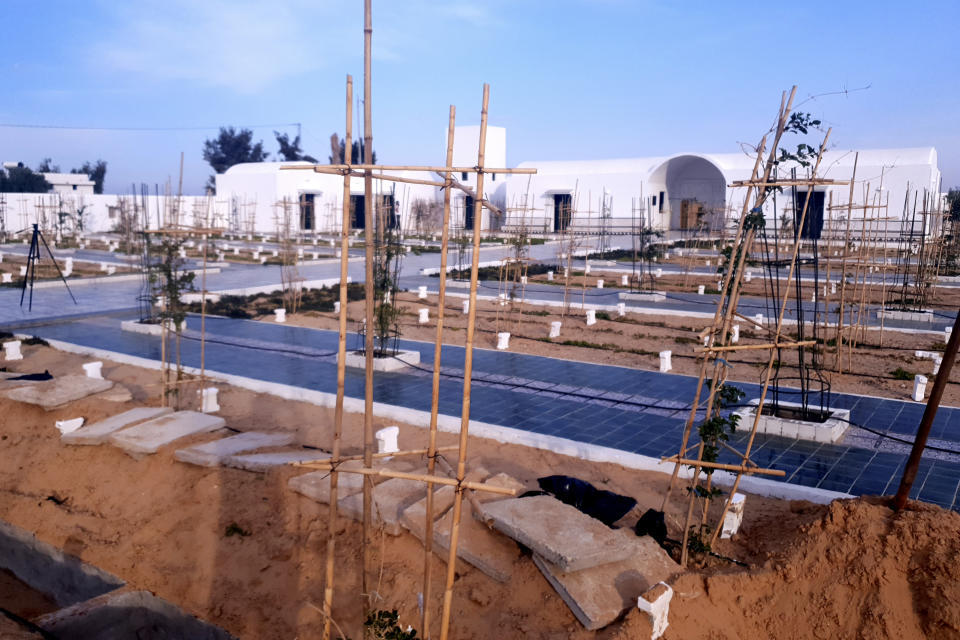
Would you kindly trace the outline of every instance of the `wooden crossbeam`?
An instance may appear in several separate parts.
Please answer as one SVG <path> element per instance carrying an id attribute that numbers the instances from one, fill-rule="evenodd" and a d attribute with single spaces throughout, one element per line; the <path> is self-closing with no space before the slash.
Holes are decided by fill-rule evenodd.
<path id="1" fill-rule="evenodd" d="M 734 471 L 747 474 L 755 474 L 782 477 L 786 475 L 785 471 L 774 469 L 752 468 L 745 465 L 736 465 L 712 462 L 701 460 L 679 458 L 675 456 L 661 458 L 661 462 L 674 463 L 681 465 L 697 466 L 707 468 Z"/>
<path id="2" fill-rule="evenodd" d="M 758 344 L 703 347 L 694 350 L 695 352 L 702 353 L 708 353 L 725 352 L 745 350 L 757 350 L 809 346 L 817 344 L 815 340 L 809 340 L 798 342 L 781 342 Z"/>
<path id="3" fill-rule="evenodd" d="M 453 486 L 461 486 L 467 489 L 510 496 L 516 496 L 518 492 L 514 489 L 465 480 L 461 482 L 457 480 L 436 475 L 418 474 L 382 469 L 376 469 L 367 467 L 357 468 L 347 468 L 337 467 L 336 472 L 341 473 L 353 473 L 363 475 L 405 479 L 429 483 Z M 311 468 L 318 463 L 305 462 L 295 465 L 302 467 Z M 327 468 L 320 465 L 319 470 L 324 470 Z"/>
<path id="4" fill-rule="evenodd" d="M 339 172 L 355 170 L 386 171 L 409 171 L 435 173 L 458 172 L 456 173 L 511 174 L 533 175 L 537 173 L 537 169 L 531 168 L 491 168 L 474 166 L 470 167 L 458 167 L 402 165 L 356 164 L 329 164 L 325 165 L 313 165 L 281 166 L 280 170 L 312 170 L 327 169 Z"/>

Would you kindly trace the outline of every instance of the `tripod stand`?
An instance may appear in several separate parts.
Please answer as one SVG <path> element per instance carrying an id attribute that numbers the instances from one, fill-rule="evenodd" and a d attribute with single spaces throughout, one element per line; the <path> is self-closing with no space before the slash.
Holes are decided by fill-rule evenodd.
<path id="1" fill-rule="evenodd" d="M 78 304 L 68 285 L 64 276 L 58 265 L 37 224 L 33 224 L 33 233 L 27 260 L 27 264 L 26 271 L 22 285 L 20 306 L 21 308 L 29 285 L 30 293 L 28 307 L 28 311 L 32 311 L 32 302 L 35 276 L 36 274 L 36 263 L 41 258 L 40 243 L 42 242 L 43 246 L 46 250 L 60 278 L 63 282 L 74 304 Z"/>

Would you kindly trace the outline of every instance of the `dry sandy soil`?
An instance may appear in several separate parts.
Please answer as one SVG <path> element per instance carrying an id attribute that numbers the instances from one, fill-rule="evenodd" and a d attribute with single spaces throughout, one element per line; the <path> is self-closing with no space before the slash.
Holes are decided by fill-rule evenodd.
<path id="1" fill-rule="evenodd" d="M 510 351 L 558 358 L 656 371 L 659 367 L 659 351 L 672 350 L 673 372 L 695 376 L 699 373 L 696 348 L 700 345 L 698 334 L 710 324 L 711 319 L 632 313 L 618 319 L 615 310 L 592 326 L 586 326 L 583 312 L 576 307 L 580 297 L 573 294 L 570 314 L 561 318 L 561 308 L 516 303 L 512 311 L 491 301 L 481 301 L 478 306 L 477 348 L 496 348 L 496 332 L 511 332 Z M 944 351 L 943 335 L 901 333 L 887 330 L 883 332 L 881 348 L 879 331 L 865 331 L 865 341 L 850 352 L 849 347 L 843 350 L 843 373 L 834 372 L 838 351 L 832 346 L 821 347 L 825 364 L 823 374 L 834 392 L 876 395 L 909 401 L 913 389 L 912 374 L 926 375 L 932 384 L 933 360 L 915 357 L 915 350 Z M 403 308 L 400 334 L 407 339 L 435 342 L 437 295 L 430 295 L 427 301 L 418 300 L 415 294 L 405 293 L 398 296 Z M 769 351 L 747 350 L 725 358 L 732 365 L 731 380 L 761 384 Z M 444 344 L 464 345 L 467 321 L 461 306 L 463 297 L 449 296 L 445 305 Z M 337 314 L 313 311 L 286 316 L 289 324 L 337 331 Z M 945 405 L 960 406 L 960 372 L 954 369 L 942 400 Z M 768 342 L 764 332 L 741 321 L 741 344 Z M 363 301 L 348 304 L 349 329 L 354 330 L 363 317 Z M 782 373 L 783 378 L 796 377 L 796 354 L 784 351 Z M 563 320 L 560 339 L 547 340 L 551 321 Z M 424 325 L 418 324 L 418 308 L 430 308 L 430 322 Z M 910 379 L 896 379 L 892 373 L 900 368 Z"/>
<path id="2" fill-rule="evenodd" d="M 111 446 L 69 447 L 61 445 L 53 421 L 82 415 L 91 421 L 137 406 L 158 404 L 157 373 L 106 361 L 103 373 L 132 391 L 133 401 L 113 404 L 93 397 L 52 412 L 0 398 L 0 517 L 85 560 L 161 596 L 243 638 L 310 638 L 318 636 L 327 509 L 286 489 L 286 479 L 300 470 L 284 469 L 261 475 L 230 469 L 205 469 L 173 461 L 173 447 L 138 461 Z M 879 500 L 857 500 L 824 506 L 749 497 L 742 531 L 732 541 L 721 541 L 718 552 L 748 563 L 745 569 L 714 558 L 677 579 L 666 639 L 960 637 L 960 515 L 919 504 L 895 515 Z M 649 623 L 636 610 L 601 632 L 585 632 L 527 556 L 516 561 L 512 583 L 502 586 L 468 565 L 458 565 L 452 638 L 649 638 Z M 668 480 L 664 474 L 634 471 L 615 465 L 590 463 L 545 452 L 471 438 L 470 465 L 510 473 L 533 488 L 537 477 L 562 471 L 639 500 L 638 512 L 659 505 Z M 221 393 L 222 414 L 234 430 L 292 430 L 303 444 L 330 447 L 332 411 L 224 386 Z M 378 537 L 374 552 L 374 578 L 381 608 L 398 608 L 402 623 L 418 624 L 416 597 L 422 582 L 423 548 L 413 536 Z M 341 519 L 337 536 L 337 575 L 334 619 L 351 637 L 360 638 L 359 565 L 360 525 Z M 56 375 L 80 372 L 81 358 L 40 346 L 26 346 L 26 360 L 8 365 L 14 371 L 49 370 Z M 401 425 L 401 448 L 423 447 L 427 436 L 422 429 Z M 361 417 L 349 414 L 345 426 L 348 454 L 358 450 Z M 439 612 L 444 566 L 439 559 L 433 563 L 434 595 L 429 605 Z M 678 501 L 667 510 L 670 533 L 676 537 L 683 507 Z M 250 535 L 226 536 L 233 523 Z M 452 444 L 451 435 L 442 435 L 441 444 Z"/>

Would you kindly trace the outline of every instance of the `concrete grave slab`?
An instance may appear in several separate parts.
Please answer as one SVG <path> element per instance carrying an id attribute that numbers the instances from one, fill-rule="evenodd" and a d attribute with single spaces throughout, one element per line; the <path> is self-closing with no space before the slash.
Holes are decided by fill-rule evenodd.
<path id="1" fill-rule="evenodd" d="M 387 534 L 397 536 L 402 532 L 401 515 L 405 509 L 425 496 L 426 490 L 426 485 L 419 481 L 397 478 L 392 478 L 374 486 L 372 493 L 373 499 L 373 520 L 376 525 L 382 524 Z M 354 494 L 340 499 L 338 508 L 343 515 L 358 521 L 362 520 L 363 508 L 362 494 Z"/>
<path id="2" fill-rule="evenodd" d="M 41 381 L 21 380 L 12 380 L 11 378 L 17 377 L 24 374 L 17 372 L 8 372 L 0 371 L 0 391 L 31 385 L 36 385 Z"/>
<path id="3" fill-rule="evenodd" d="M 640 596 L 657 583 L 669 579 L 681 569 L 654 540 L 648 536 L 638 537 L 626 528 L 615 532 L 626 541 L 631 549 L 629 557 L 621 561 L 607 563 L 579 571 L 564 572 L 535 553 L 533 557 L 534 562 L 584 627 L 589 630 L 597 630 L 613 622 L 626 610 L 634 606 Z"/>
<path id="4" fill-rule="evenodd" d="M 323 451 L 311 449 L 297 449 L 268 453 L 261 453 L 234 455 L 224 458 L 222 464 L 226 466 L 258 473 L 265 473 L 274 468 L 294 463 L 328 459 L 330 455 Z"/>
<path id="5" fill-rule="evenodd" d="M 631 552 L 631 547 L 624 538 L 599 521 L 550 496 L 544 495 L 524 498 L 512 498 L 485 503 L 480 518 L 491 523 L 495 528 L 539 554 L 546 560 L 564 572 L 576 571 L 625 559 Z"/>
<path id="6" fill-rule="evenodd" d="M 422 541 L 425 533 L 426 517 L 426 494 L 425 496 L 402 511 L 401 518 L 401 524 Z M 448 485 L 438 485 L 434 490 L 433 513 L 434 521 L 442 516 L 453 506 L 456 492 L 455 487 Z M 465 479 L 472 482 L 482 482 L 490 474 L 486 469 L 478 468 L 467 472 Z M 478 497 L 482 492 L 476 492 L 472 493 Z"/>
<path id="7" fill-rule="evenodd" d="M 69 375 L 6 391 L 5 396 L 16 401 L 37 405 L 47 410 L 53 410 L 76 400 L 111 389 L 115 383 L 109 380 L 95 379 L 80 375 Z"/>
<path id="8" fill-rule="evenodd" d="M 174 412 L 171 407 L 138 407 L 81 428 L 76 431 L 62 435 L 61 440 L 64 444 L 75 445 L 98 445 L 103 443 L 115 432 L 138 423 Z"/>
<path id="9" fill-rule="evenodd" d="M 290 445 L 295 441 L 295 434 L 280 432 L 269 433 L 261 432 L 246 432 L 179 450 L 174 453 L 174 457 L 179 461 L 200 466 L 213 467 L 221 465 L 224 458 L 241 453 L 267 447 L 276 447 Z"/>
<path id="10" fill-rule="evenodd" d="M 329 504 L 330 494 L 330 484 L 329 471 L 323 470 L 316 471 L 293 477 L 288 482 L 288 488 L 321 504 Z M 362 492 L 364 476 L 353 473 L 339 473 L 338 478 L 338 499 Z M 362 461 L 349 461 L 342 464 L 341 468 L 362 467 Z"/>
<path id="11" fill-rule="evenodd" d="M 526 490 L 526 486 L 522 483 L 506 473 L 498 473 L 483 481 L 486 484 L 502 488 L 513 489 L 519 495 Z M 478 502 L 485 503 L 509 498 L 509 496 L 502 494 L 479 491 L 472 492 Z"/>
<path id="12" fill-rule="evenodd" d="M 495 530 L 490 529 L 474 517 L 471 504 L 465 500 L 462 509 L 457 551 L 457 557 L 468 563 L 498 582 L 507 583 L 511 578 L 514 564 L 522 555 L 520 548 L 514 541 Z M 453 517 L 453 511 L 449 510 L 446 515 L 435 523 L 434 534 L 435 552 L 446 560 L 449 550 Z"/>
<path id="13" fill-rule="evenodd" d="M 113 388 L 99 394 L 98 394 L 97 398 L 110 402 L 121 403 L 129 402 L 133 400 L 133 395 L 127 388 L 116 383 Z"/>
<path id="14" fill-rule="evenodd" d="M 135 426 L 126 428 L 111 435 L 109 442 L 132 455 L 151 454 L 179 439 L 187 436 L 210 432 L 224 427 L 226 423 L 223 418 L 191 411 L 180 411 L 158 417 Z"/>

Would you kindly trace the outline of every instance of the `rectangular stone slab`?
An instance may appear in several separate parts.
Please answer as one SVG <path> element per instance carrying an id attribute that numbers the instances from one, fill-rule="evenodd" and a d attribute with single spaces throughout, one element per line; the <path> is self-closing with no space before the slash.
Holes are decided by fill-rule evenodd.
<path id="1" fill-rule="evenodd" d="M 90 378 L 78 375 L 69 375 L 6 391 L 5 396 L 16 401 L 38 405 L 47 410 L 52 410 L 79 399 L 108 390 L 113 387 L 114 382 L 107 380 Z"/>
<path id="2" fill-rule="evenodd" d="M 597 630 L 613 622 L 626 610 L 636 605 L 638 597 L 660 581 L 666 581 L 681 569 L 650 536 L 637 537 L 631 531 L 624 529 L 617 532 L 627 541 L 632 549 L 631 554 L 623 561 L 607 563 L 579 571 L 564 572 L 535 553 L 533 557 L 534 562 L 584 627 L 589 630 Z"/>
<path id="3" fill-rule="evenodd" d="M 169 407 L 138 407 L 83 427 L 76 431 L 62 435 L 61 440 L 64 444 L 75 445 L 98 445 L 103 443 L 115 432 L 132 425 L 164 415 L 172 413 L 173 409 Z"/>
<path id="4" fill-rule="evenodd" d="M 210 432 L 225 426 L 225 420 L 218 416 L 191 411 L 179 411 L 159 417 L 119 431 L 110 436 L 110 443 L 133 455 L 151 454 L 179 439 L 187 436 Z"/>
<path id="5" fill-rule="evenodd" d="M 235 455 L 224 458 L 222 463 L 226 466 L 258 473 L 265 473 L 271 469 L 293 463 L 328 459 L 330 455 L 319 450 L 301 449 L 292 450 L 269 453 L 260 453 Z"/>
<path id="6" fill-rule="evenodd" d="M 401 524 L 422 541 L 424 536 L 426 524 L 426 494 L 425 496 L 402 511 L 401 518 Z M 455 497 L 455 487 L 448 485 L 435 485 L 433 508 L 433 517 L 434 521 L 442 516 L 453 506 Z M 466 472 L 465 480 L 473 482 L 482 482 L 490 474 L 487 470 L 481 467 Z M 475 496 L 485 492 L 473 492 Z"/>
<path id="7" fill-rule="evenodd" d="M 373 522 L 378 525 L 382 524 L 386 533 L 390 535 L 400 535 L 402 528 L 400 520 L 402 512 L 409 506 L 424 497 L 426 492 L 426 485 L 422 482 L 398 478 L 391 478 L 373 487 Z M 362 494 L 356 494 L 339 499 L 339 510 L 345 516 L 358 521 L 362 520 L 363 508 Z"/>
<path id="8" fill-rule="evenodd" d="M 295 434 L 282 432 L 267 433 L 263 432 L 245 432 L 176 451 L 173 456 L 179 461 L 200 466 L 213 467 L 221 465 L 224 458 L 244 452 L 252 451 L 260 448 L 286 446 L 292 443 L 295 439 Z"/>
<path id="9" fill-rule="evenodd" d="M 611 562 L 622 560 L 631 552 L 631 547 L 614 531 L 599 521 L 548 495 L 523 498 L 513 498 L 485 503 L 482 507 L 481 519 L 492 523 L 495 528 L 529 548 L 564 571 L 576 571 Z"/>
<path id="10" fill-rule="evenodd" d="M 465 501 L 462 508 L 457 551 L 458 558 L 472 565 L 488 576 L 502 583 L 507 583 L 511 579 L 514 564 L 521 555 L 520 547 L 512 540 L 497 531 L 490 529 L 473 517 L 470 503 Z M 434 549 L 445 561 L 449 550 L 453 513 L 452 508 L 439 520 L 435 523 L 434 534 Z"/>
<path id="11" fill-rule="evenodd" d="M 319 470 L 293 477 L 288 482 L 288 487 L 296 492 L 322 504 L 329 504 L 330 498 L 330 482 L 329 471 Z M 362 492 L 364 476 L 352 473 L 338 473 L 338 499 Z"/>

